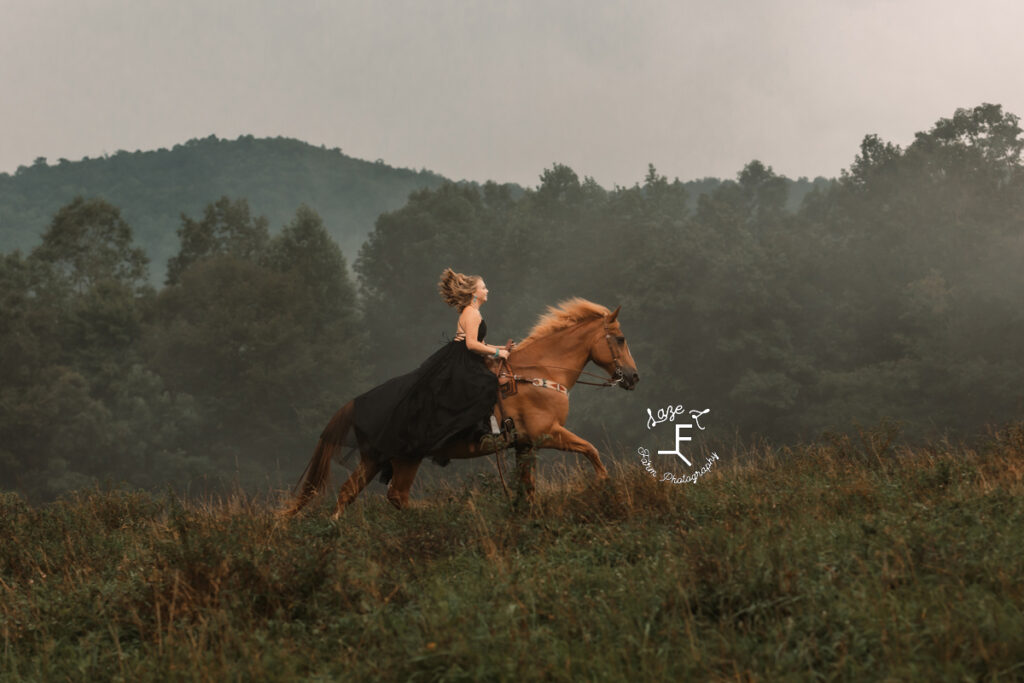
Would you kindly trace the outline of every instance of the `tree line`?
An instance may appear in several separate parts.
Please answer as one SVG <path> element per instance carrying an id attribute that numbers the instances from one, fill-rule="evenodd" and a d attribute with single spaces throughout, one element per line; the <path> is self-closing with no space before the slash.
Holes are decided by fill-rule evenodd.
<path id="1" fill-rule="evenodd" d="M 132 227 L 135 240 L 151 259 L 149 274 L 153 285 L 163 282 L 166 264 L 179 249 L 176 234 L 180 213 L 197 214 L 220 196 L 248 198 L 251 210 L 265 216 L 274 228 L 287 222 L 301 203 L 317 210 L 330 234 L 349 256 L 356 254 L 381 213 L 402 207 L 411 191 L 438 187 L 448 179 L 435 172 L 392 167 L 381 160 L 371 161 L 347 157 L 340 148 L 329 149 L 292 139 L 243 136 L 230 140 L 211 136 L 189 140 L 170 149 L 125 151 L 79 160 L 37 158 L 33 164 L 20 166 L 14 174 L 0 173 L 0 251 L 34 249 L 55 212 L 77 196 L 102 197 L 118 207 Z M 790 182 L 790 208 L 796 209 L 801 198 L 824 178 L 812 182 L 803 178 Z M 697 197 L 721 185 L 715 177 L 686 182 L 692 206 Z M 511 196 L 520 197 L 524 188 L 508 183 Z M 473 181 L 459 183 L 479 187 Z"/>
<path id="2" fill-rule="evenodd" d="M 545 170 L 535 188 L 447 183 L 413 192 L 403 207 L 380 215 L 350 269 L 317 213 L 302 206 L 278 234 L 240 198 L 222 198 L 194 216 L 183 216 L 162 288 L 149 284 L 146 259 L 117 208 L 99 199 L 77 199 L 58 210 L 35 250 L 2 256 L 0 483 L 44 497 L 109 476 L 139 486 L 184 485 L 205 477 L 233 478 L 245 485 L 294 480 L 328 416 L 352 395 L 417 364 L 454 332 L 454 317 L 436 294 L 437 276 L 445 266 L 485 276 L 492 294 L 484 312 L 492 343 L 522 338 L 546 306 L 575 295 L 616 307 L 641 375 L 638 391 L 574 389 L 569 423 L 596 444 L 635 448 L 643 434 L 645 409 L 671 404 L 710 410 L 715 434 L 790 443 L 885 420 L 898 421 L 909 436 L 970 436 L 1021 416 L 1024 271 L 1024 182 L 1020 120 L 997 105 L 984 104 L 941 119 L 904 148 L 869 134 L 840 178 L 816 185 L 793 210 L 791 183 L 757 160 L 698 197 L 650 167 L 642 183 L 608 190 L 560 163 Z"/>
<path id="3" fill-rule="evenodd" d="M 155 286 L 163 281 L 165 264 L 177 252 L 176 230 L 181 212 L 196 214 L 221 196 L 248 198 L 251 208 L 267 218 L 275 228 L 287 222 L 301 203 L 317 209 L 331 235 L 348 252 L 355 253 L 381 212 L 401 207 L 411 190 L 440 185 L 445 179 L 432 171 L 395 168 L 380 161 L 366 161 L 347 156 L 341 150 L 314 146 L 295 139 L 241 136 L 232 141 L 211 136 L 189 140 L 170 149 L 125 151 L 79 160 L 37 158 L 33 164 L 19 167 L 13 175 L 0 172 L 0 251 L 33 249 L 55 212 L 77 196 L 101 197 L 116 205 L 132 227 L 135 239 L 151 259 L 150 278 Z"/>
<path id="4" fill-rule="evenodd" d="M 38 247 L 26 256 L 16 252 L 5 255 L 0 266 L 0 292 L 4 322 L 0 334 L 3 409 L 0 413 L 0 476 L 3 486 L 46 497 L 108 478 L 141 487 L 217 487 L 227 480 L 250 487 L 295 477 L 293 454 L 305 452 L 323 422 L 338 406 L 338 399 L 364 384 L 365 336 L 361 329 L 353 284 L 344 257 L 316 213 L 303 206 L 279 233 L 271 238 L 266 219 L 251 215 L 246 201 L 224 198 L 208 206 L 200 218 L 183 217 L 180 251 L 169 263 L 166 285 L 158 291 L 148 281 L 146 254 L 133 245 L 131 229 L 114 206 L 104 200 L 77 198 L 57 212 Z"/>

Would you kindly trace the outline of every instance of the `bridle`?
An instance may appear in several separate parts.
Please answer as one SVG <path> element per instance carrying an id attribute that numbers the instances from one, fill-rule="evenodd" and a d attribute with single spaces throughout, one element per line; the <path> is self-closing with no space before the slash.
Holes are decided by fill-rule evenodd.
<path id="1" fill-rule="evenodd" d="M 577 383 L 601 387 L 605 387 L 614 386 L 620 384 L 624 378 L 624 374 L 616 345 L 613 341 L 613 336 L 611 326 L 606 322 L 604 322 L 604 337 L 610 351 L 614 365 L 614 372 L 611 377 L 606 378 L 602 378 L 598 375 L 581 370 L 581 374 L 585 374 L 603 380 L 600 382 L 590 382 L 577 380 Z"/>
<path id="2" fill-rule="evenodd" d="M 600 387 L 609 387 L 621 384 L 625 376 L 620 359 L 619 352 L 613 339 L 615 336 L 609 323 L 606 320 L 603 324 L 604 332 L 604 338 L 608 346 L 614 365 L 614 373 L 609 377 L 604 377 L 581 369 L 581 374 L 599 379 L 599 382 L 591 382 L 577 379 L 576 383 Z M 519 376 L 514 373 L 508 359 L 502 358 L 499 365 L 499 377 L 508 377 L 514 382 L 526 382 L 536 386 L 555 389 L 567 395 L 568 391 L 563 385 L 544 378 Z M 546 368 L 572 370 L 572 368 L 545 364 Z M 523 367 L 540 367 L 538 366 L 519 366 Z"/>

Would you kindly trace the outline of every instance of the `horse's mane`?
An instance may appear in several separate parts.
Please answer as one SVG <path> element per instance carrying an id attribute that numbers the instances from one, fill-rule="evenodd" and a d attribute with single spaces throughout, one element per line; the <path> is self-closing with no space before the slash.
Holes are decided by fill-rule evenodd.
<path id="1" fill-rule="evenodd" d="M 581 322 L 602 317 L 610 313 L 608 308 L 585 299 L 574 297 L 560 302 L 555 306 L 548 306 L 547 312 L 541 315 L 526 338 L 518 344 L 516 348 L 521 348 L 537 340 Z"/>

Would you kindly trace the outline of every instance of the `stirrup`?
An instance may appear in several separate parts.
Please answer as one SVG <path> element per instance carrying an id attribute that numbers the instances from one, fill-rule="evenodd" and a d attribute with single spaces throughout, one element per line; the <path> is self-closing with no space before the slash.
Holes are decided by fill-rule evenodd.
<path id="1" fill-rule="evenodd" d="M 516 443 L 517 435 L 513 420 L 510 416 L 502 422 L 502 429 L 499 431 L 493 431 L 498 424 L 496 419 L 492 415 L 492 432 L 483 434 L 479 439 L 479 444 L 481 448 L 490 452 L 495 452 L 509 448 Z"/>

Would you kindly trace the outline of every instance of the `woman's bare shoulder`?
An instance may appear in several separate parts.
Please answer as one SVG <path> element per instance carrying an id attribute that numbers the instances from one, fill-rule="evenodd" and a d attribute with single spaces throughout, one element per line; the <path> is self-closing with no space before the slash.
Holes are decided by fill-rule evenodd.
<path id="1" fill-rule="evenodd" d="M 460 320 L 470 321 L 473 320 L 478 321 L 482 319 L 480 312 L 475 308 L 471 306 L 467 306 L 460 314 Z"/>

